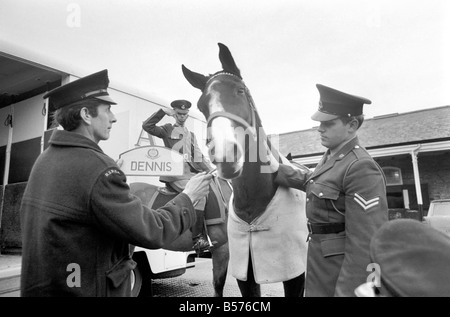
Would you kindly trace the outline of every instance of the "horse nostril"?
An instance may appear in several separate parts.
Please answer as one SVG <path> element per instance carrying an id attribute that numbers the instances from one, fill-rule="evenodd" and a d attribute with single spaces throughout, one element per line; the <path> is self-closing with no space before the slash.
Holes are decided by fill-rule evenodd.
<path id="1" fill-rule="evenodd" d="M 215 148 L 216 147 L 210 147 L 208 151 L 208 154 L 210 158 L 211 163 L 214 163 L 212 164 L 217 165 L 218 161 L 217 161 L 215 153 L 216 153 Z"/>

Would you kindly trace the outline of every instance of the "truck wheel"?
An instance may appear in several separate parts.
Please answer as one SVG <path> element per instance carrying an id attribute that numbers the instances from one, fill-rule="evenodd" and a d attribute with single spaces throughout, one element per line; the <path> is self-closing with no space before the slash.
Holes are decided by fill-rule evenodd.
<path id="1" fill-rule="evenodd" d="M 134 297 L 138 297 L 141 291 L 143 279 L 142 278 L 142 274 L 140 269 L 139 266 L 136 266 L 131 272 L 131 296 Z"/>
<path id="2" fill-rule="evenodd" d="M 133 297 L 152 297 L 152 274 L 149 266 L 144 254 L 140 253 L 135 253 L 132 258 L 137 262 L 136 268 L 132 270 L 131 276 L 132 280 L 131 295 Z"/>

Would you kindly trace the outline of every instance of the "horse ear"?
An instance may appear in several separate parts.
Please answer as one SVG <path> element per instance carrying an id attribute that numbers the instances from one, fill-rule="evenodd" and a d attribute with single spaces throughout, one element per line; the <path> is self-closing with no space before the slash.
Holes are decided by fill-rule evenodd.
<path id="1" fill-rule="evenodd" d="M 203 91 L 204 88 L 208 79 L 208 77 L 198 73 L 196 73 L 190 70 L 183 65 L 182 66 L 182 71 L 185 77 L 192 86 L 199 89 Z"/>
<path id="2" fill-rule="evenodd" d="M 218 43 L 219 47 L 219 59 L 222 65 L 223 70 L 230 73 L 234 74 L 238 76 L 242 79 L 242 77 L 240 73 L 240 71 L 235 62 L 228 47 L 221 43 Z"/>

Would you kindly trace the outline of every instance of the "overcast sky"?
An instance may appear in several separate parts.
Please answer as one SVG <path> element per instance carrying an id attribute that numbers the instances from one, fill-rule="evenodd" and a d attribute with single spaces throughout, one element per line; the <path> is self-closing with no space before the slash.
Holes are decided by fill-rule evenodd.
<path id="1" fill-rule="evenodd" d="M 268 134 L 303 130 L 318 125 L 309 118 L 317 108 L 319 95 L 315 85 L 319 83 L 373 100 L 372 104 L 365 106 L 366 118 L 397 112 L 402 113 L 420 109 L 450 105 L 450 0 L 388 0 L 384 1 L 344 0 L 272 0 L 81 0 L 77 1 L 49 0 L 0 0 L 0 38 L 6 41 L 71 65 L 82 76 L 107 68 L 112 82 L 123 83 L 147 94 L 154 94 L 168 101 L 181 98 L 191 100 L 195 105 L 201 92 L 192 87 L 182 75 L 181 64 L 185 64 L 189 69 L 206 75 L 222 69 L 218 57 L 218 41 L 228 46 L 250 90 Z"/>

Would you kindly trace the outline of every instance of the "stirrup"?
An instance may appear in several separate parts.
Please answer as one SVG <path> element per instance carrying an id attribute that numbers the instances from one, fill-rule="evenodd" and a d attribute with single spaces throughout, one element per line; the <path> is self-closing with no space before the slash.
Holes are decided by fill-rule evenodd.
<path id="1" fill-rule="evenodd" d="M 199 236 L 194 239 L 194 241 L 195 241 L 192 248 L 194 250 L 198 253 L 204 252 L 205 251 L 209 251 L 212 246 L 212 244 L 210 241 L 210 239 L 206 240 L 203 236 Z"/>

